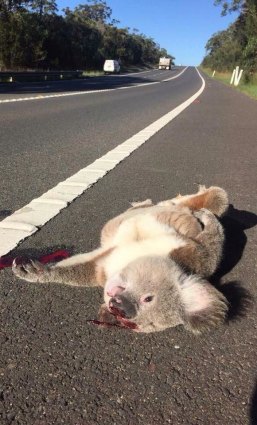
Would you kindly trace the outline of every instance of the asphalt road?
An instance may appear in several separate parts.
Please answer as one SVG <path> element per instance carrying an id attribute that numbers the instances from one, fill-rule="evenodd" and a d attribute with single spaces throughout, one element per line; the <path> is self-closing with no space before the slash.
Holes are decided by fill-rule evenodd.
<path id="1" fill-rule="evenodd" d="M 71 253 L 87 251 L 97 246 L 101 224 L 128 207 L 128 201 L 146 199 L 161 200 L 179 193 L 190 193 L 196 189 L 195 183 L 222 186 L 228 191 L 231 203 L 229 214 L 223 220 L 227 238 L 218 284 L 231 303 L 229 321 L 222 327 L 202 336 L 193 336 L 180 327 L 156 334 L 140 335 L 117 329 L 100 330 L 88 324 L 86 320 L 95 318 L 102 299 L 101 290 L 95 289 L 71 288 L 58 285 L 35 285 L 18 281 L 7 268 L 0 273 L 1 333 L 0 399 L 1 424 L 6 425 L 103 425 L 181 425 L 257 424 L 257 379 L 256 356 L 257 345 L 256 284 L 257 203 L 256 188 L 257 181 L 256 102 L 225 86 L 206 77 L 206 88 L 198 100 L 34 235 L 19 246 L 12 255 L 36 256 L 66 247 Z M 1 203 L 0 212 L 2 218 L 57 184 L 142 129 L 185 100 L 199 89 L 201 82 L 194 68 L 188 68 L 179 78 L 158 84 L 84 95 L 0 104 L 1 114 L 0 141 L 1 153 L 0 176 Z M 153 71 L 147 74 L 148 82 L 166 75 L 152 76 Z M 14 93 L 3 93 L 0 98 L 11 98 Z"/>
<path id="2" fill-rule="evenodd" d="M 1 154 L 0 175 L 4 176 L 0 181 L 0 191 L 4 209 L 12 211 L 27 203 L 34 198 L 89 164 L 172 109 L 199 89 L 201 82 L 195 70 L 190 69 L 176 79 L 150 86 L 73 96 L 1 104 L 0 148 Z M 178 70 L 161 72 L 156 76 L 157 81 L 179 74 L 183 68 Z M 153 81 L 156 70 L 149 73 L 143 73 L 142 77 L 147 76 L 146 84 Z M 124 77 L 107 77 L 108 82 L 119 78 L 119 82 Z M 76 81 L 70 84 L 84 84 Z"/>
<path id="3" fill-rule="evenodd" d="M 170 78 L 178 74 L 184 67 L 173 67 L 172 70 L 160 70 L 156 69 L 149 71 L 138 72 L 127 74 L 117 74 L 94 77 L 90 77 L 83 79 L 79 79 L 59 81 L 36 82 L 32 83 L 27 82 L 19 83 L 21 82 L 11 83 L 0 83 L 0 98 L 5 99 L 18 98 L 44 94 L 60 93 L 64 92 L 71 93 L 79 91 L 88 91 L 119 88 L 126 86 L 134 86 L 138 84 L 143 84 L 160 81 L 166 78 Z"/>

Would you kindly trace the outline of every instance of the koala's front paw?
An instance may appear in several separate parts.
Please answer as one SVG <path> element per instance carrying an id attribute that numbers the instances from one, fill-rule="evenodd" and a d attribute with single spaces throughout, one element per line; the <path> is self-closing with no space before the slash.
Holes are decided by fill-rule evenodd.
<path id="1" fill-rule="evenodd" d="M 43 264 L 38 261 L 34 260 L 30 260 L 26 263 L 18 264 L 17 265 L 16 260 L 13 261 L 12 269 L 13 273 L 18 277 L 24 280 L 31 282 L 45 282 L 47 281 L 46 277 L 48 273 L 48 267 L 43 265 Z"/>
<path id="2" fill-rule="evenodd" d="M 205 226 L 212 221 L 214 216 L 212 212 L 207 209 L 203 208 L 194 212 L 194 216 Z"/>

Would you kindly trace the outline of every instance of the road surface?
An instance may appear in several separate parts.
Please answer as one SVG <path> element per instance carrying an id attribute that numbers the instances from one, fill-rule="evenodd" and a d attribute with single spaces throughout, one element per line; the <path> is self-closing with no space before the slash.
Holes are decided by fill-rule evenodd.
<path id="1" fill-rule="evenodd" d="M 87 323 L 88 319 L 95 318 L 103 297 L 100 289 L 72 288 L 59 285 L 37 285 L 18 281 L 7 268 L 0 272 L 1 349 L 0 368 L 0 400 L 1 424 L 6 425 L 115 425 L 210 425 L 257 424 L 257 317 L 256 313 L 257 271 L 256 251 L 257 237 L 257 160 L 256 125 L 257 103 L 244 95 L 205 76 L 206 85 L 204 91 L 193 103 L 44 226 L 18 246 L 10 255 L 35 257 L 64 247 L 71 253 L 84 252 L 98 246 L 100 228 L 108 219 L 126 209 L 131 201 L 151 198 L 155 201 L 195 191 L 197 183 L 223 186 L 229 194 L 231 205 L 228 216 L 223 219 L 227 237 L 223 261 L 220 272 L 220 285 L 231 304 L 229 321 L 220 328 L 201 336 L 194 336 L 179 327 L 154 334 L 137 334 L 117 329 L 102 330 Z M 17 210 L 104 155 L 190 98 L 202 87 L 202 82 L 195 68 L 188 67 L 159 72 L 155 71 L 123 77 L 104 77 L 91 81 L 20 85 L 11 89 L 5 86 L 0 87 L 0 136 L 1 158 L 0 168 L 1 220 L 12 215 Z M 49 95 L 66 94 L 60 97 L 43 97 Z M 43 96 L 29 101 L 23 98 Z"/>

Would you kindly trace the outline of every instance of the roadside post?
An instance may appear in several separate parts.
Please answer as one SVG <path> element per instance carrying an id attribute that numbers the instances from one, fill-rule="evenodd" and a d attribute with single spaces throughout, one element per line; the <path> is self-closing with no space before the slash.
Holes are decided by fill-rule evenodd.
<path id="1" fill-rule="evenodd" d="M 242 68 L 239 72 L 239 66 L 237 66 L 233 71 L 230 82 L 230 84 L 235 84 L 233 85 L 238 86 L 243 73 L 243 72 Z"/>

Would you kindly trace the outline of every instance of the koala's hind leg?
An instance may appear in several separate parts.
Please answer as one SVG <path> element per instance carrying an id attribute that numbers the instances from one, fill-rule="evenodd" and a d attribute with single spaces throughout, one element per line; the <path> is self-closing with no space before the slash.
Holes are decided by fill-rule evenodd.
<path id="1" fill-rule="evenodd" d="M 109 254 L 113 248 L 107 249 L 100 248 L 90 253 L 76 255 L 70 258 L 64 260 L 54 265 L 43 265 L 38 261 L 30 260 L 29 262 L 22 264 L 18 264 L 14 261 L 12 269 L 14 274 L 21 279 L 31 282 L 47 283 L 52 282 L 66 284 L 72 286 L 104 286 L 105 278 L 103 267 L 101 265 L 101 259 Z"/>
<path id="2" fill-rule="evenodd" d="M 186 206 L 193 210 L 199 210 L 203 208 L 210 210 L 214 215 L 220 216 L 225 213 L 227 209 L 229 204 L 228 200 L 228 196 L 225 190 L 219 187 L 213 186 L 207 188 L 203 185 L 200 185 L 197 193 L 190 195 L 183 195 L 185 196 L 178 195 L 177 197 L 167 201 L 160 202 L 159 205 L 163 205 L 163 206 L 172 204 Z"/>
<path id="3" fill-rule="evenodd" d="M 210 211 L 205 209 L 201 209 L 200 211 L 195 212 L 195 214 L 200 220 L 203 223 L 204 227 L 203 231 L 199 233 L 195 239 L 196 242 L 200 243 L 204 253 L 205 259 L 204 263 L 204 267 L 206 270 L 205 274 L 212 275 L 216 270 L 220 263 L 223 251 L 224 239 L 224 231 L 222 226 L 218 219 Z"/>
<path id="4" fill-rule="evenodd" d="M 193 239 L 189 240 L 187 244 L 183 247 L 178 248 L 171 252 L 170 257 L 177 262 L 183 267 L 184 266 L 187 270 L 198 274 L 205 277 L 210 276 L 215 272 L 220 262 L 223 250 L 224 234 L 222 226 L 216 217 L 208 210 L 203 209 L 194 213 L 204 225 L 203 230 Z"/>
<path id="5" fill-rule="evenodd" d="M 201 210 L 197 211 L 194 212 L 194 215 L 200 220 L 204 227 L 202 231 L 197 235 L 198 236 L 194 239 L 199 242 L 203 245 L 210 245 L 210 244 L 214 239 L 219 244 L 223 243 L 224 239 L 224 233 L 223 228 L 218 218 L 216 218 L 214 214 L 210 211 L 208 209 L 202 208 Z"/>

